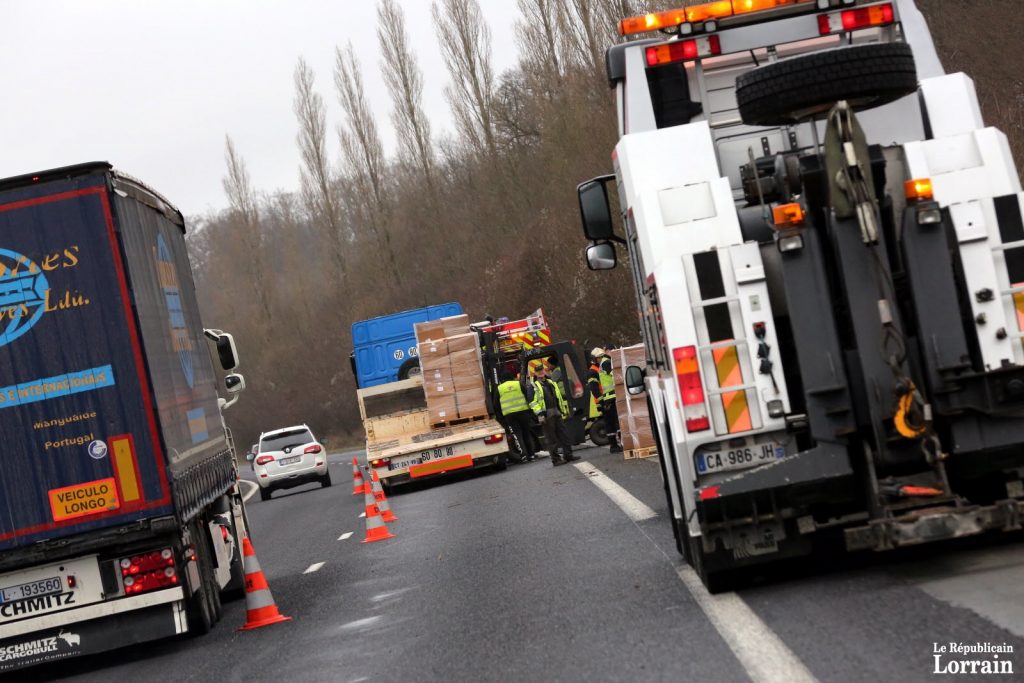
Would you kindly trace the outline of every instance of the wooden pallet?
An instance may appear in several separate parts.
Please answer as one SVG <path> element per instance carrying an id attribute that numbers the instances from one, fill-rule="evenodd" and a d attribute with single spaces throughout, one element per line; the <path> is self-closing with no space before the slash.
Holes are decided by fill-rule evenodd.
<path id="1" fill-rule="evenodd" d="M 650 447 L 627 450 L 624 451 L 624 456 L 625 460 L 646 458 L 657 455 L 657 449 L 654 445 Z"/>
<path id="2" fill-rule="evenodd" d="M 431 424 L 431 429 L 440 429 L 488 419 L 488 415 L 484 414 L 482 415 L 478 415 L 455 419 Z"/>

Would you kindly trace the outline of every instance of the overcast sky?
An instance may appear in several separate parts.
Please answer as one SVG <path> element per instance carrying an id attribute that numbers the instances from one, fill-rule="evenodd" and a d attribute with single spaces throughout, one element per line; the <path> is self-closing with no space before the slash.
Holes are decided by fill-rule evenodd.
<path id="1" fill-rule="evenodd" d="M 292 110 L 294 65 L 301 54 L 316 72 L 318 89 L 328 104 L 329 150 L 337 160 L 339 111 L 333 85 L 334 50 L 351 40 L 361 58 L 369 98 L 380 113 L 378 124 L 389 156 L 396 146 L 390 123 L 391 102 L 379 76 L 375 0 L 0 0 L 0 178 L 92 160 L 104 160 L 152 185 L 189 215 L 226 206 L 222 185 L 224 136 L 229 133 L 246 161 L 255 186 L 260 190 L 297 189 L 299 158 L 295 142 L 296 122 Z M 436 135 L 451 131 L 451 119 L 443 93 L 447 75 L 431 21 L 430 0 L 399 0 L 406 13 L 407 25 L 424 77 L 424 104 Z M 517 16 L 514 0 L 480 0 L 492 32 L 494 69 L 498 74 L 516 62 L 513 24 Z"/>

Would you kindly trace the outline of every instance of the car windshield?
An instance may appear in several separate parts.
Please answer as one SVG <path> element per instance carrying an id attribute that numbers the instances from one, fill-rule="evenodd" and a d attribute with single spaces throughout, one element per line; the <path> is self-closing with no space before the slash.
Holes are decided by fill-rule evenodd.
<path id="1" fill-rule="evenodd" d="M 277 451 L 281 451 L 287 448 L 305 444 L 314 440 L 312 435 L 308 429 L 302 428 L 279 433 L 264 437 L 261 441 L 260 452 Z"/>

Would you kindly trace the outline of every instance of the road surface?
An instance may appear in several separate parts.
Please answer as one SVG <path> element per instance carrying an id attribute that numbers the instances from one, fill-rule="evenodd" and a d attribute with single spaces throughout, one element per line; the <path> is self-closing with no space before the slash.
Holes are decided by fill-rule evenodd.
<path id="1" fill-rule="evenodd" d="M 224 620 L 206 637 L 174 640 L 35 669 L 36 680 L 119 681 L 190 681 L 740 681 L 818 682 L 937 681 L 935 650 L 953 643 L 1007 645 L 1015 676 L 977 676 L 984 681 L 1024 680 L 1024 545 L 1019 537 L 961 543 L 894 555 L 848 559 L 816 558 L 735 593 L 709 596 L 674 550 L 656 460 L 626 461 L 602 448 L 588 448 L 578 466 L 552 467 L 545 461 L 510 468 L 507 472 L 475 474 L 391 496 L 394 539 L 364 545 L 363 498 L 351 495 L 351 454 L 331 455 L 333 488 L 309 486 L 276 493 L 272 501 L 249 500 L 254 545 L 280 610 L 294 620 L 255 631 L 238 632 L 246 614 L 243 601 L 226 604 Z M 941 667 L 949 661 L 993 656 L 940 654 Z"/>

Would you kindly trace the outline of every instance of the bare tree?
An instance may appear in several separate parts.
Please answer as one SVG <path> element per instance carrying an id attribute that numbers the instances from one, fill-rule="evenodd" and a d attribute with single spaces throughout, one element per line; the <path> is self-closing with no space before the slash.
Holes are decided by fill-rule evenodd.
<path id="1" fill-rule="evenodd" d="M 294 72 L 295 95 L 293 109 L 299 124 L 297 137 L 302 163 L 300 170 L 301 193 L 315 223 L 322 227 L 327 234 L 327 240 L 330 245 L 339 284 L 344 280 L 346 269 L 344 255 L 346 238 L 338 198 L 327 152 L 325 107 L 322 96 L 314 90 L 314 73 L 305 60 L 300 56 Z"/>
<path id="2" fill-rule="evenodd" d="M 237 153 L 230 136 L 225 135 L 225 160 L 227 167 L 227 176 L 223 178 L 222 184 L 228 198 L 230 207 L 229 214 L 239 243 L 243 252 L 243 264 L 247 278 L 256 295 L 256 299 L 263 314 L 268 320 L 272 317 L 266 290 L 261 276 L 262 244 L 257 197 L 251 183 L 245 162 Z"/>
<path id="3" fill-rule="evenodd" d="M 618 20 L 629 15 L 630 4 L 627 0 L 558 0 L 561 19 L 560 23 L 569 58 L 575 63 L 595 72 L 600 72 L 604 65 L 604 51 L 618 40 L 617 28 Z"/>
<path id="4" fill-rule="evenodd" d="M 433 0 L 432 12 L 435 29 L 452 82 L 445 92 L 459 131 L 476 150 L 494 156 L 496 151 L 493 118 L 494 96 L 494 77 L 491 61 L 491 35 L 477 0 Z"/>
<path id="5" fill-rule="evenodd" d="M 371 231 L 395 281 L 400 282 L 401 278 L 388 232 L 384 227 L 387 210 L 384 194 L 385 157 L 374 114 L 366 97 L 359 62 L 351 42 L 343 49 L 336 49 L 335 83 L 344 119 L 338 130 L 347 178 L 355 184 L 356 192 L 354 198 L 359 209 L 354 225 L 367 227 Z"/>
<path id="6" fill-rule="evenodd" d="M 365 94 L 360 65 L 350 41 L 345 49 L 336 48 L 336 65 L 334 77 L 339 100 L 343 112 L 344 120 L 338 131 L 348 170 L 372 199 L 375 208 L 379 208 L 383 202 L 383 173 L 385 162 L 383 147 L 378 132 L 375 118 Z"/>
<path id="7" fill-rule="evenodd" d="M 432 187 L 434 159 L 430 136 L 430 125 L 422 106 L 423 76 L 416 62 L 415 55 L 409 47 L 410 41 L 406 28 L 404 14 L 395 0 L 382 0 L 378 6 L 378 39 L 383 57 L 381 65 L 384 79 L 390 89 L 394 108 L 391 117 L 398 141 L 400 157 L 420 170 L 428 185 Z"/>
<path id="8" fill-rule="evenodd" d="M 556 87 L 562 76 L 562 56 L 561 52 L 562 32 L 559 27 L 559 7 L 558 0 L 517 0 L 521 17 L 516 23 L 517 43 L 522 62 L 530 71 L 543 78 L 547 87 Z"/>

